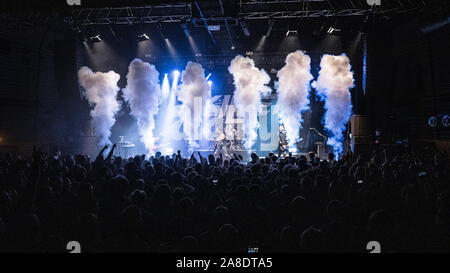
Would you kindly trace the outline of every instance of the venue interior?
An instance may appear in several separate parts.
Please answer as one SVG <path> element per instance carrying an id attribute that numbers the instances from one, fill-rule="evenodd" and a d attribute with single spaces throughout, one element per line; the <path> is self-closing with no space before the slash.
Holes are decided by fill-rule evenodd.
<path id="1" fill-rule="evenodd" d="M 0 252 L 70 252 L 69 242 L 86 252 L 211 253 L 249 253 L 370 252 L 368 242 L 376 242 L 383 252 L 450 252 L 450 185 L 449 172 L 450 130 L 450 2 L 437 0 L 203 0 L 193 1 L 95 0 L 52 0 L 48 1 L 13 1 L 3 4 L 0 14 Z"/>

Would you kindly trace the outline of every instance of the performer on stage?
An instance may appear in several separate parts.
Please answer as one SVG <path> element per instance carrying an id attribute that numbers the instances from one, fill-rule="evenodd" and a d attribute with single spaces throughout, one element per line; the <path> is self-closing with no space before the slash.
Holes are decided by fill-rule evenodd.
<path id="1" fill-rule="evenodd" d="M 279 127 L 279 138 L 278 153 L 279 157 L 283 156 L 286 157 L 288 153 L 288 142 L 285 128 L 283 124 L 282 123 Z"/>
<path id="2" fill-rule="evenodd" d="M 221 155 L 224 160 L 228 160 L 232 158 L 231 147 L 231 141 L 227 140 L 225 135 L 223 131 L 218 131 L 214 140 L 213 138 L 214 146 L 214 157 L 220 157 Z"/>

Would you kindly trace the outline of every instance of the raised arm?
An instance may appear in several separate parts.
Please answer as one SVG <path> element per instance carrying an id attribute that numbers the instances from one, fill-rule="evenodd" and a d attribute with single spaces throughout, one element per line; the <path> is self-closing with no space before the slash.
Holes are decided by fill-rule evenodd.
<path id="1" fill-rule="evenodd" d="M 114 144 L 111 149 L 107 157 L 107 161 L 110 161 L 114 153 L 114 151 L 117 145 L 115 144 Z"/>
<path id="2" fill-rule="evenodd" d="M 105 145 L 99 153 L 97 157 L 96 156 L 96 161 L 100 161 L 99 160 L 103 161 L 104 157 L 103 159 L 103 154 L 105 150 L 109 147 L 109 145 Z"/>

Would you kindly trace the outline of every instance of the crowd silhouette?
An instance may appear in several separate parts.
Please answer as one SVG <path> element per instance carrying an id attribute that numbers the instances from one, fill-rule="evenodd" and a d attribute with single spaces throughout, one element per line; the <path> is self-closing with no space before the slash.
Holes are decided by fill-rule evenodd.
<path id="1" fill-rule="evenodd" d="M 164 157 L 159 153 L 152 157 L 138 156 L 130 158 L 114 157 L 112 151 L 105 156 L 106 145 L 95 160 L 83 155 L 46 154 L 35 148 L 31 159 L 0 155 L 0 252 L 68 252 L 65 245 L 71 241 L 80 242 L 82 252 L 214 253 L 246 253 L 252 248 L 264 253 L 355 252 L 368 252 L 366 246 L 369 241 L 379 241 L 382 252 L 446 252 L 450 250 L 450 218 L 449 161 L 447 155 L 430 148 L 415 150 L 399 147 L 380 148 L 367 155 L 345 155 L 337 161 L 331 153 L 327 160 L 321 160 L 312 153 L 306 156 L 281 158 L 273 154 L 263 158 L 252 153 L 250 162 L 243 162 L 242 157 L 235 155 L 230 161 L 211 155 L 205 158 L 196 152 L 186 159 L 179 154 Z"/>

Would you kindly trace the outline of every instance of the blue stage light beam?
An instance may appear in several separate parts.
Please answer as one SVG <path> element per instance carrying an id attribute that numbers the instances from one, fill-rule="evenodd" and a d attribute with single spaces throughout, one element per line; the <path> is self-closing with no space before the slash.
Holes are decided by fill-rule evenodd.
<path id="1" fill-rule="evenodd" d="M 173 74 L 173 79 L 172 86 L 171 90 L 173 91 L 176 90 L 179 82 L 180 76 L 180 72 L 178 70 L 174 70 L 172 74 Z"/>
<path id="2" fill-rule="evenodd" d="M 168 101 L 164 108 L 165 108 L 164 113 L 163 111 L 164 116 L 162 117 L 163 119 L 161 134 L 161 140 L 160 144 L 164 147 L 164 151 L 168 151 L 168 149 L 173 148 L 172 137 L 174 135 L 172 131 L 173 129 L 173 122 L 176 116 L 176 85 L 170 92 L 170 96 Z"/>
<path id="3" fill-rule="evenodd" d="M 169 78 L 168 80 L 168 75 L 167 72 L 164 76 L 164 78 L 162 86 L 162 93 L 163 101 L 167 99 L 169 97 L 171 88 L 170 87 Z"/>

